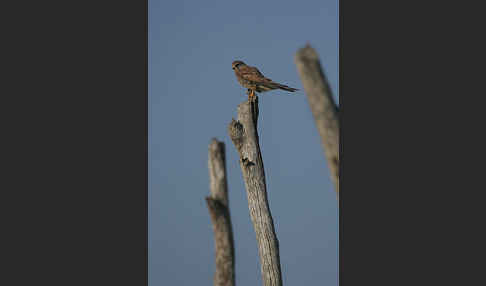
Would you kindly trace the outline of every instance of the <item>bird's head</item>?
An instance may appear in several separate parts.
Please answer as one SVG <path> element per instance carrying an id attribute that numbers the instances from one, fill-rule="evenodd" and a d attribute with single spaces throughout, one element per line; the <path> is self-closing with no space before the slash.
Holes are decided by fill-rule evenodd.
<path id="1" fill-rule="evenodd" d="M 234 70 L 238 68 L 239 65 L 245 65 L 245 63 L 241 61 L 237 60 L 235 61 L 233 61 L 232 65 L 232 69 Z"/>

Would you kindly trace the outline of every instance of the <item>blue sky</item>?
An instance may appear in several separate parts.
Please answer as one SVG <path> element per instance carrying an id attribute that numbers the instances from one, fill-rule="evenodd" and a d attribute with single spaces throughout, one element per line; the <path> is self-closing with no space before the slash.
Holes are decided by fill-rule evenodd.
<path id="1" fill-rule="evenodd" d="M 248 212 L 247 200 L 237 154 L 227 134 L 227 127 L 232 118 L 236 118 L 236 106 L 246 98 L 245 91 L 237 82 L 231 69 L 231 61 L 238 59 L 258 67 L 263 74 L 276 81 L 302 90 L 298 92 L 272 91 L 259 96 L 260 110 L 259 127 L 260 143 L 265 169 L 269 201 L 280 245 L 280 254 L 283 278 L 286 285 L 338 285 L 338 206 L 317 130 L 294 63 L 294 53 L 308 42 L 318 51 L 336 100 L 338 96 L 338 1 L 171 1 L 149 0 L 149 285 L 212 285 L 214 270 L 214 245 L 212 229 L 204 198 L 209 192 L 207 157 L 208 144 L 213 136 L 226 143 L 230 208 L 235 239 L 236 285 L 261 285 L 261 276 L 255 235 Z"/>

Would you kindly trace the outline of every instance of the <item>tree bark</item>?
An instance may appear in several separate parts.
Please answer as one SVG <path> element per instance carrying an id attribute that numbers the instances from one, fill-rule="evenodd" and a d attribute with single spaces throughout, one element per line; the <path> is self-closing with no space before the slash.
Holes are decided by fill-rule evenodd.
<path id="1" fill-rule="evenodd" d="M 336 191 L 339 197 L 339 110 L 334 101 L 330 87 L 322 69 L 317 53 L 309 44 L 298 50 L 295 56 L 295 62 L 314 118 L 316 123 L 317 128 L 321 138 L 321 143 L 324 150 L 325 154 L 331 174 L 331 178 L 335 186 Z"/>
<path id="2" fill-rule="evenodd" d="M 229 208 L 225 160 L 225 147 L 223 141 L 222 143 L 213 138 L 209 146 L 208 159 L 210 190 L 210 196 L 206 197 L 207 206 L 209 211 L 214 233 L 215 245 L 216 268 L 214 278 L 214 286 L 231 286 L 235 285 L 234 257 L 234 246 L 232 229 Z"/>
<path id="3" fill-rule="evenodd" d="M 268 203 L 263 162 L 260 150 L 257 130 L 258 110 L 258 97 L 255 97 L 254 101 L 245 101 L 238 105 L 238 121 L 232 120 L 228 127 L 228 131 L 231 139 L 235 146 L 240 156 L 240 164 L 245 184 L 247 195 L 250 215 L 255 231 L 258 245 L 263 282 L 264 286 L 282 285 L 281 269 L 280 264 L 278 240 L 275 233 L 273 221 Z"/>

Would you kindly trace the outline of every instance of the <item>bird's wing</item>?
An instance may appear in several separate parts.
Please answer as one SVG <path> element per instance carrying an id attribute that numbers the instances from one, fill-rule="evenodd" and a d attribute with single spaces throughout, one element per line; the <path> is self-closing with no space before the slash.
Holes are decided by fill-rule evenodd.
<path id="1" fill-rule="evenodd" d="M 263 84 L 266 83 L 271 82 L 271 80 L 267 78 L 265 78 L 261 72 L 255 67 L 248 66 L 244 66 L 239 69 L 240 76 L 245 79 L 251 81 L 255 83 Z"/>
<path id="2" fill-rule="evenodd" d="M 265 77 L 256 67 L 246 66 L 240 68 L 239 71 L 241 77 L 254 83 L 264 87 L 263 90 L 282 89 L 288 91 L 295 92 L 293 91 L 299 90 L 282 84 L 274 82 L 270 79 Z"/>

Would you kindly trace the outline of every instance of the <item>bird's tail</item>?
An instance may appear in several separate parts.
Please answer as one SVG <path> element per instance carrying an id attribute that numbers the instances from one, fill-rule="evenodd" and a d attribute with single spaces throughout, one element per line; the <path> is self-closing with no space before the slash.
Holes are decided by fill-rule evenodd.
<path id="1" fill-rule="evenodd" d="M 275 82 L 276 87 L 281 88 L 279 89 L 285 90 L 290 92 L 294 92 L 298 90 L 298 89 L 293 88 L 282 84 L 276 83 Z"/>

